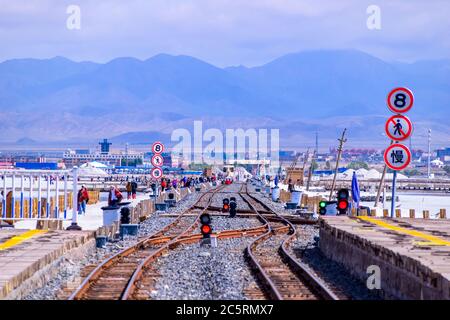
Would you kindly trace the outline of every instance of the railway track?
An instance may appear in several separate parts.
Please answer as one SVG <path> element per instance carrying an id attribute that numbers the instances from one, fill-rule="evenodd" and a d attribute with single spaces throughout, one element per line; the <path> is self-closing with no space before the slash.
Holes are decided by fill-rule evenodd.
<path id="1" fill-rule="evenodd" d="M 160 274 L 152 267 L 152 262 L 161 255 L 179 245 L 197 242 L 202 238 L 201 234 L 192 232 L 197 226 L 199 216 L 208 209 L 214 195 L 226 186 L 220 186 L 214 190 L 204 193 L 194 205 L 181 214 L 171 223 L 159 231 L 141 240 L 136 244 L 121 251 L 113 256 L 106 259 L 95 268 L 89 274 L 69 298 L 69 300 L 106 300 L 149 299 L 151 291 Z M 221 239 L 262 235 L 266 230 L 265 226 L 235 230 L 229 230 L 213 233 L 216 237 Z"/>
<path id="2" fill-rule="evenodd" d="M 202 238 L 201 234 L 194 232 L 198 224 L 199 216 L 210 208 L 214 195 L 222 191 L 227 186 L 220 186 L 215 189 L 204 193 L 195 204 L 181 214 L 171 223 L 159 231 L 140 240 L 137 244 L 133 245 L 106 259 L 96 267 L 89 274 L 68 299 L 73 300 L 136 300 L 149 299 L 157 281 L 160 276 L 153 263 L 157 258 L 180 245 L 198 242 Z M 217 232 L 212 235 L 220 239 L 243 237 L 258 237 L 244 250 L 262 286 L 246 289 L 246 295 L 252 299 L 338 299 L 323 284 L 289 253 L 288 247 L 290 242 L 295 238 L 295 228 L 291 223 L 274 212 L 263 203 L 248 193 L 247 186 L 243 185 L 238 193 L 261 222 L 261 226 L 250 228 Z"/>
<path id="3" fill-rule="evenodd" d="M 196 221 L 202 212 L 208 207 L 215 192 L 218 191 L 224 187 L 221 186 L 209 192 L 205 192 L 198 200 L 195 205 L 203 205 L 204 209 L 198 209 L 193 206 L 188 209 L 177 217 L 174 221 L 161 230 L 141 240 L 133 246 L 129 247 L 106 259 L 101 263 L 89 274 L 75 291 L 69 298 L 69 300 L 91 299 L 96 300 L 103 300 L 101 299 L 114 300 L 121 299 L 137 269 L 145 259 L 160 252 L 174 240 L 183 235 L 187 234 L 194 229 L 196 225 Z M 184 217 L 185 213 L 196 213 L 196 217 Z"/>
<path id="4" fill-rule="evenodd" d="M 247 189 L 247 185 L 243 185 L 240 194 L 244 200 L 255 213 L 259 215 L 260 220 L 264 221 L 268 230 L 247 246 L 246 251 L 246 255 L 269 299 L 282 300 L 338 300 L 338 296 L 332 292 L 324 285 L 323 281 L 311 273 L 306 266 L 297 260 L 288 250 L 289 243 L 295 239 L 296 235 L 296 230 L 293 224 L 274 212 L 262 202 L 250 195 Z M 260 293 L 256 290 L 251 290 L 246 293 L 252 299 L 260 299 Z M 267 214 L 263 215 L 258 212 L 260 211 L 273 212 L 273 219 Z"/>

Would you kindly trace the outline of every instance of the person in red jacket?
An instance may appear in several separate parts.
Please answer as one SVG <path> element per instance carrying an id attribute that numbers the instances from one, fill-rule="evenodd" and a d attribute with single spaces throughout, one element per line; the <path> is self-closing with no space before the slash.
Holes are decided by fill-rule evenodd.
<path id="1" fill-rule="evenodd" d="M 85 214 L 86 210 L 86 204 L 88 203 L 89 199 L 89 195 L 87 189 L 83 186 L 82 186 L 78 193 L 78 214 Z"/>
<path id="2" fill-rule="evenodd" d="M 163 178 L 161 182 L 161 191 L 164 192 L 167 186 L 167 183 L 165 179 Z"/>
<path id="3" fill-rule="evenodd" d="M 122 194 L 121 193 L 117 187 L 113 186 L 112 185 L 109 193 L 108 202 L 109 207 L 110 206 L 114 206 L 121 202 L 123 198 Z"/>

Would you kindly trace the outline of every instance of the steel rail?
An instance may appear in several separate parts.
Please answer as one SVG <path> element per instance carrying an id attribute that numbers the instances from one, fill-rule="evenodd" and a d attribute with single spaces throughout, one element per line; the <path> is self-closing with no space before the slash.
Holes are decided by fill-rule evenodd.
<path id="1" fill-rule="evenodd" d="M 215 193 L 213 189 L 213 192 L 206 192 L 198 199 L 194 205 L 187 209 L 181 214 L 173 221 L 161 230 L 154 233 L 141 240 L 137 243 L 131 246 L 120 251 L 112 256 L 107 258 L 99 264 L 96 268 L 92 270 L 89 274 L 82 282 L 79 286 L 72 294 L 68 299 L 71 300 L 81 299 L 83 295 L 87 292 L 93 283 L 98 280 L 102 273 L 120 259 L 128 256 L 133 253 L 138 251 L 147 246 L 152 239 L 156 239 L 169 230 L 176 226 L 182 219 L 184 214 L 193 210 L 195 210 L 194 206 L 201 202 L 207 195 L 211 195 L 211 200 Z M 223 186 L 219 186 L 216 190 L 219 190 L 223 188 Z M 211 201 L 209 200 L 206 206 L 207 207 Z"/>
<path id="2" fill-rule="evenodd" d="M 137 283 L 141 278 L 145 271 L 146 267 L 150 265 L 150 263 L 165 252 L 183 243 L 182 238 L 194 229 L 199 223 L 199 219 L 201 215 L 207 211 L 210 205 L 215 194 L 221 190 L 226 186 L 223 185 L 214 191 L 207 204 L 201 211 L 197 216 L 191 226 L 175 237 L 166 243 L 144 259 L 137 267 L 133 273 L 124 291 L 121 296 L 120 300 L 127 300 L 132 297 L 137 285 Z"/>
<path id="3" fill-rule="evenodd" d="M 263 207 L 267 210 L 272 212 L 276 216 L 289 228 L 288 237 L 282 241 L 278 251 L 282 259 L 297 276 L 321 299 L 330 300 L 339 300 L 336 294 L 335 294 L 325 286 L 322 280 L 317 277 L 308 270 L 307 266 L 296 259 L 289 253 L 287 248 L 290 241 L 294 240 L 296 236 L 296 229 L 292 223 L 279 215 L 258 199 L 248 193 L 247 187 L 245 187 L 245 195 Z M 263 284 L 269 292 L 270 299 L 283 300 L 284 298 L 274 283 L 271 278 L 258 261 L 252 251 L 261 243 L 272 236 L 275 232 L 279 232 L 283 229 L 274 229 L 265 215 L 260 214 L 253 204 L 246 197 L 242 197 L 253 210 L 261 216 L 269 225 L 269 230 L 265 233 L 257 238 L 250 244 L 246 247 L 246 254 L 249 258 L 250 262 L 254 269 L 258 271 L 259 277 Z"/>

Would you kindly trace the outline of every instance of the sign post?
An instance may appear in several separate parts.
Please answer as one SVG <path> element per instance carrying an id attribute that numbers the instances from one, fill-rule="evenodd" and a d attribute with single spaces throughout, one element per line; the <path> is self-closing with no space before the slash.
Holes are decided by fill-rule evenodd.
<path id="1" fill-rule="evenodd" d="M 164 159 L 161 153 L 164 151 L 164 145 L 160 142 L 154 142 L 152 146 L 152 151 L 154 154 L 151 159 L 151 162 L 153 166 L 153 168 L 151 171 L 151 177 L 157 180 L 163 177 L 163 172 L 161 168 L 163 166 L 164 160 Z"/>
<path id="2" fill-rule="evenodd" d="M 397 171 L 394 171 L 393 176 L 392 187 L 392 191 L 391 208 L 391 218 L 394 218 L 395 207 L 396 185 Z"/>
<path id="3" fill-rule="evenodd" d="M 402 114 L 407 112 L 412 108 L 414 101 L 414 97 L 412 92 L 409 88 L 399 87 L 394 89 L 388 94 L 387 103 L 389 110 L 396 114 L 388 119 L 385 126 L 386 135 L 394 142 L 384 151 L 384 159 L 386 166 L 393 170 L 394 170 L 392 184 L 391 217 L 393 219 L 395 212 L 395 200 L 397 172 L 406 168 L 410 163 L 412 159 L 411 152 L 408 147 L 398 142 L 408 139 L 411 135 L 413 130 L 412 122 L 405 116 Z"/>

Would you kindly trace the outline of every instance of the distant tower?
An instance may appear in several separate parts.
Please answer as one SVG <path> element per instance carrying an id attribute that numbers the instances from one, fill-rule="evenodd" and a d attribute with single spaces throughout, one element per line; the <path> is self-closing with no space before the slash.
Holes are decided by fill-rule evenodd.
<path id="1" fill-rule="evenodd" d="M 428 155 L 427 172 L 428 178 L 431 178 L 431 129 L 429 129 L 428 132 Z"/>
<path id="2" fill-rule="evenodd" d="M 100 142 L 99 144 L 101 147 L 101 154 L 109 154 L 110 150 L 110 145 L 113 144 L 107 141 L 109 140 L 105 139 L 102 141 L 104 142 Z"/>
<path id="3" fill-rule="evenodd" d="M 316 130 L 315 145 L 315 149 L 317 155 L 318 153 L 318 133 Z"/>

